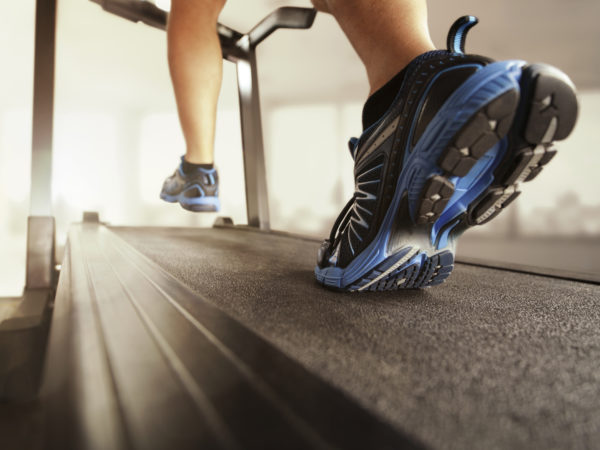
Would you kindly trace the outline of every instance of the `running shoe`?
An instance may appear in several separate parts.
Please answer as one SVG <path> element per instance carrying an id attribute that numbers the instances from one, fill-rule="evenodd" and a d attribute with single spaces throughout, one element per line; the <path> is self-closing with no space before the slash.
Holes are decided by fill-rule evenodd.
<path id="1" fill-rule="evenodd" d="M 218 196 L 218 174 L 216 168 L 210 169 L 198 168 L 187 174 L 182 170 L 183 156 L 180 164 L 172 175 L 165 180 L 159 197 L 167 202 L 174 203 L 178 202 L 184 209 L 195 212 L 216 212 L 220 210 L 220 202 Z"/>
<path id="2" fill-rule="evenodd" d="M 468 228 L 489 222 L 517 197 L 522 183 L 532 180 L 556 153 L 552 141 L 565 139 L 575 126 L 578 108 L 574 85 L 566 75 L 554 67 L 515 60 L 496 62 L 488 58 L 464 53 L 466 33 L 478 20 L 472 16 L 464 16 L 454 23 L 448 35 L 448 49 L 424 53 L 408 65 L 402 86 L 387 112 L 358 138 L 350 139 L 350 150 L 355 162 L 355 193 L 337 219 L 329 236 L 320 247 L 315 272 L 317 281 L 328 287 L 345 291 L 380 291 L 433 286 L 442 283 L 452 272 L 457 238 Z"/>

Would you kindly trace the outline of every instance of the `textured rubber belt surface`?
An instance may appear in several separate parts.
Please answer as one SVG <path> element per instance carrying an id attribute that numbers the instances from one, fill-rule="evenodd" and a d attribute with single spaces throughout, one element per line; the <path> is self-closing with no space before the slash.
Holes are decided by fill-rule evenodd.
<path id="1" fill-rule="evenodd" d="M 357 399 L 359 403 L 434 448 L 552 448 L 593 447 L 600 438 L 600 417 L 596 411 L 600 400 L 600 335 L 596 327 L 600 318 L 600 286 L 458 264 L 453 275 L 444 286 L 418 291 L 348 294 L 327 291 L 314 281 L 312 273 L 318 242 L 236 229 L 114 229 L 118 234 L 179 279 L 319 375 Z"/>

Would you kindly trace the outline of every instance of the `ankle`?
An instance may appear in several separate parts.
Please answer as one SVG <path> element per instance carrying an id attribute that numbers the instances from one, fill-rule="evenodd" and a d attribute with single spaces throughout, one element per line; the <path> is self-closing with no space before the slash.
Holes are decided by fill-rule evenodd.
<path id="1" fill-rule="evenodd" d="M 367 75 L 369 80 L 370 90 L 369 97 L 386 85 L 389 81 L 410 64 L 410 62 L 419 56 L 427 52 L 437 50 L 431 41 L 425 41 L 410 46 L 410 48 L 404 48 L 397 52 L 393 58 L 387 57 L 379 64 L 369 64 L 367 67 Z"/>
<path id="2" fill-rule="evenodd" d="M 414 59 L 423 54 L 436 49 L 432 46 L 430 47 L 421 47 L 420 50 L 415 50 L 407 60 L 397 65 L 398 70 L 392 73 L 391 71 L 396 69 L 389 69 L 384 73 L 380 71 L 380 81 L 371 84 L 371 91 L 363 109 L 362 119 L 363 125 L 363 131 L 375 123 L 387 110 L 391 105 L 402 86 L 406 74 L 406 70 L 408 66 Z M 388 66 L 393 68 L 395 66 Z"/>
<path id="3" fill-rule="evenodd" d="M 199 164 L 188 162 L 185 157 L 184 157 L 181 164 L 181 168 L 184 174 L 188 174 L 198 170 L 199 169 L 209 170 L 213 170 L 214 168 L 214 164 L 213 162 L 209 163 L 201 163 Z"/>
<path id="4" fill-rule="evenodd" d="M 189 146 L 183 158 L 184 161 L 191 164 L 202 165 L 200 164 L 209 165 L 214 165 L 214 160 L 213 155 L 209 152 L 202 151 L 194 148 L 190 150 Z"/>
<path id="5" fill-rule="evenodd" d="M 387 110 L 392 103 L 402 85 L 405 75 L 406 70 L 402 69 L 383 85 L 369 96 L 364 106 L 362 116 L 363 130 L 365 130 L 375 123 Z"/>

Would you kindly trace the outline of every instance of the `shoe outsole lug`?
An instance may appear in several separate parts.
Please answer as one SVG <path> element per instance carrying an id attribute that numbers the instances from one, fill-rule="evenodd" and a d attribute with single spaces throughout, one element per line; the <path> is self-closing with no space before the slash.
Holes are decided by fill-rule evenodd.
<path id="1" fill-rule="evenodd" d="M 462 177 L 466 176 L 476 163 L 486 152 L 506 135 L 514 118 L 519 99 L 519 92 L 515 89 L 511 89 L 494 99 L 478 111 L 463 127 L 455 136 L 451 143 L 442 153 L 438 161 L 438 166 L 451 175 Z"/>
<path id="2" fill-rule="evenodd" d="M 437 220 L 454 192 L 454 186 L 449 180 L 440 175 L 436 175 L 428 179 L 423 188 L 420 197 L 417 216 L 416 220 L 418 224 L 433 223 Z"/>
<path id="3" fill-rule="evenodd" d="M 477 207 L 474 211 L 474 215 L 478 218 L 476 219 L 478 226 L 488 222 L 499 214 L 503 208 L 507 206 L 512 202 L 520 195 L 520 191 L 516 191 L 513 187 L 506 189 L 497 189 L 489 192 L 483 200 L 478 203 Z"/>
<path id="4" fill-rule="evenodd" d="M 465 177 L 480 158 L 484 156 L 487 151 L 505 137 L 509 130 L 516 113 L 519 102 L 519 92 L 514 88 L 497 97 L 482 107 L 473 116 L 452 139 L 451 143 L 441 155 L 437 164 L 445 171 L 445 175 L 436 175 L 430 178 L 424 187 L 421 194 L 416 219 L 418 225 L 435 223 L 439 218 L 455 190 L 455 186 L 447 177 L 452 176 Z M 430 198 L 435 189 L 441 189 L 442 186 L 446 188 L 445 195 L 435 203 Z M 498 199 L 503 199 L 501 194 Z M 493 203 L 486 208 L 492 207 Z"/>
<path id="5" fill-rule="evenodd" d="M 574 86 L 567 76 L 555 68 L 541 64 L 534 64 L 524 67 L 521 82 L 522 96 L 517 117 L 513 126 L 509 133 L 509 145 L 505 159 L 497 170 L 495 179 L 487 190 L 470 207 L 471 212 L 468 225 L 482 225 L 494 218 L 517 197 L 521 183 L 531 181 L 539 175 L 545 165 L 553 159 L 557 152 L 552 141 L 565 139 L 572 131 L 577 120 L 578 106 Z M 489 201 L 499 192 L 504 192 L 491 206 Z M 514 195 L 505 195 L 510 191 L 514 191 Z"/>
<path id="6" fill-rule="evenodd" d="M 542 64 L 534 64 L 527 67 L 533 88 L 531 93 L 529 116 L 527 120 L 524 135 L 526 141 L 534 144 L 543 143 L 548 143 L 553 140 L 563 140 L 570 134 L 574 127 L 577 119 L 578 106 L 573 84 L 566 75 L 554 67 Z M 545 136 L 548 130 L 552 128 L 554 122 L 555 129 L 551 136 Z"/>

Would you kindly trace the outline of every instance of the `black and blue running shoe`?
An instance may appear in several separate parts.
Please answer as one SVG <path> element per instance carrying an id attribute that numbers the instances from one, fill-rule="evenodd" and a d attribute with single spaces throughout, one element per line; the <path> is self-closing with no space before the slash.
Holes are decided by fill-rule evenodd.
<path id="1" fill-rule="evenodd" d="M 182 156 L 180 165 L 178 166 L 173 175 L 167 178 L 164 183 L 160 194 L 160 198 L 168 202 L 173 203 L 177 202 L 186 210 L 197 212 L 216 212 L 220 210 L 220 202 L 218 196 L 218 174 L 216 168 L 206 169 L 199 167 L 188 173 L 185 173 L 182 167 L 184 161 Z"/>
<path id="2" fill-rule="evenodd" d="M 335 223 L 330 236 L 320 247 L 315 272 L 317 280 L 326 286 L 347 291 L 379 291 L 432 286 L 442 283 L 453 269 L 456 240 L 467 228 L 489 222 L 518 196 L 521 183 L 532 180 L 556 153 L 552 143 L 567 137 L 575 126 L 578 108 L 574 85 L 565 74 L 550 66 L 515 60 L 495 62 L 485 57 L 463 53 L 466 33 L 477 21 L 473 16 L 465 16 L 456 21 L 448 35 L 448 50 L 427 52 L 413 60 L 406 69 L 402 85 L 389 109 L 357 139 L 351 139 L 350 149 L 355 162 L 355 192 Z"/>

